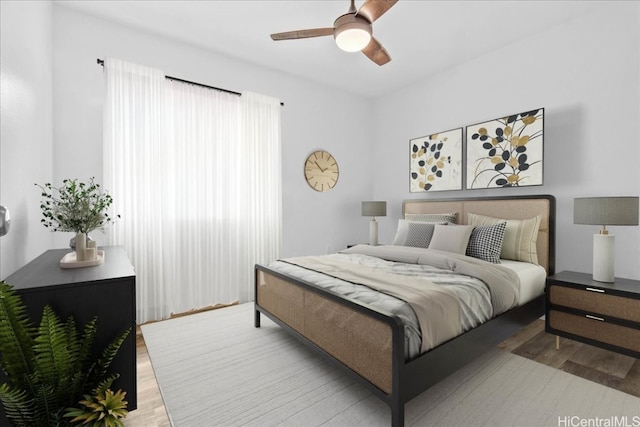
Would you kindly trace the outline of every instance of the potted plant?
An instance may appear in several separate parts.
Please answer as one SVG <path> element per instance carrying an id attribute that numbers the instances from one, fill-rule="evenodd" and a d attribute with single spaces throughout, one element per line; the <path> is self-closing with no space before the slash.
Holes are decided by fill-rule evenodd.
<path id="1" fill-rule="evenodd" d="M 103 230 L 109 224 L 121 217 L 117 214 L 113 219 L 109 213 L 109 209 L 113 202 L 112 197 L 97 184 L 92 176 L 88 183 L 80 182 L 76 179 L 64 179 L 62 187 L 54 187 L 50 182 L 43 185 L 36 184 L 42 191 L 41 195 L 43 199 L 40 206 L 43 216 L 41 223 L 46 227 L 56 231 L 75 232 L 75 245 L 73 238 L 71 245 L 76 252 L 76 261 L 85 261 L 86 256 L 94 259 L 97 254 L 97 248 L 90 252 L 85 252 L 88 233 L 97 229 Z"/>
<path id="2" fill-rule="evenodd" d="M 7 283 L 0 281 L 0 366 L 7 379 L 0 386 L 0 399 L 10 422 L 15 426 L 62 426 L 83 422 L 88 423 L 96 419 L 89 412 L 96 414 L 104 423 L 91 425 L 122 425 L 119 419 L 127 416 L 125 394 L 121 389 L 114 393 L 109 388 L 119 374 L 108 372 L 111 362 L 131 330 L 126 330 L 108 345 L 97 358 L 92 356 L 97 327 L 97 317 L 92 319 L 80 333 L 77 329 L 72 316 L 63 322 L 48 305 L 44 309 L 40 325 L 36 327 L 28 317 L 25 304 L 13 288 Z"/>
<path id="3" fill-rule="evenodd" d="M 107 381 L 95 389 L 92 395 L 84 395 L 84 400 L 79 401 L 81 408 L 66 408 L 64 417 L 69 418 L 74 417 L 69 422 L 98 427 L 104 426 L 109 427 L 123 427 L 123 423 L 120 418 L 125 418 L 128 413 L 126 409 L 128 402 L 124 400 L 126 393 L 121 390 L 115 393 L 110 389 L 111 381 Z"/>

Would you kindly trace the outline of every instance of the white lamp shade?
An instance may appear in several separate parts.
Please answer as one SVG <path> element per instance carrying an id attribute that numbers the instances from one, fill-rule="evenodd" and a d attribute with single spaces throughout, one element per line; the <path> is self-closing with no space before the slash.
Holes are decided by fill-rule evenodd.
<path id="1" fill-rule="evenodd" d="M 365 26 L 363 26 L 358 23 L 351 23 L 345 25 L 337 30 L 335 34 L 335 41 L 339 48 L 347 52 L 353 52 L 360 51 L 368 45 L 371 39 L 371 35 Z"/>

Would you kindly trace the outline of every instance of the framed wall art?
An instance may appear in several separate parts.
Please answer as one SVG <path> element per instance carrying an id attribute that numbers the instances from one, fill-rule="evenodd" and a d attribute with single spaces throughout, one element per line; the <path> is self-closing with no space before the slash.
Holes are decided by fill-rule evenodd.
<path id="1" fill-rule="evenodd" d="M 466 189 L 535 186 L 543 184 L 543 151 L 544 107 L 477 124 L 466 127 Z"/>
<path id="2" fill-rule="evenodd" d="M 427 192 L 453 190 L 462 190 L 462 142 L 463 128 L 455 129 L 409 140 L 410 142 L 410 192 Z"/>

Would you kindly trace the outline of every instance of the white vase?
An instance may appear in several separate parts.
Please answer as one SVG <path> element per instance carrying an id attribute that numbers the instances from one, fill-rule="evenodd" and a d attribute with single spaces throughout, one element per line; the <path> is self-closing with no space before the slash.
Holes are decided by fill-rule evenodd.
<path id="1" fill-rule="evenodd" d="M 89 240 L 87 235 L 85 254 L 85 261 L 95 261 L 97 258 L 97 242 L 92 240 Z"/>
<path id="2" fill-rule="evenodd" d="M 87 234 L 78 232 L 76 235 L 75 242 L 76 247 L 75 248 L 76 256 L 76 260 L 79 261 L 83 261 L 85 260 L 86 240 L 86 235 Z"/>
<path id="3" fill-rule="evenodd" d="M 74 236 L 70 239 L 69 245 L 73 252 L 74 250 L 75 252 L 75 247 L 76 235 L 72 235 Z M 93 241 L 93 239 L 88 233 L 84 233 L 86 234 L 86 237 L 87 245 L 89 244 L 87 243 Z"/>

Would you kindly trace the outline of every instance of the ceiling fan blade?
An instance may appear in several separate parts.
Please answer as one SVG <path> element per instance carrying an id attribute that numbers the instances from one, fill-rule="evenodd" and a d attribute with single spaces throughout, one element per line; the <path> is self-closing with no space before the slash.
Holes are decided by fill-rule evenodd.
<path id="1" fill-rule="evenodd" d="M 362 51 L 366 56 L 378 65 L 381 66 L 389 62 L 391 58 L 389 54 L 383 46 L 373 37 L 369 43 Z"/>
<path id="2" fill-rule="evenodd" d="M 334 30 L 333 26 L 329 28 L 318 28 L 314 29 L 298 30 L 286 32 L 278 33 L 271 34 L 271 38 L 276 41 L 281 40 L 308 38 L 324 36 L 333 35 Z"/>
<path id="3" fill-rule="evenodd" d="M 398 0 L 366 0 L 359 10 L 357 14 L 365 17 L 372 23 L 379 18 L 393 6 L 397 3 Z"/>

